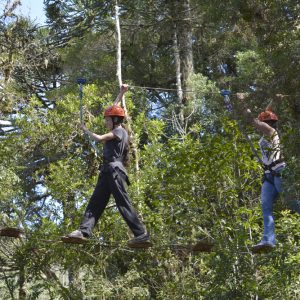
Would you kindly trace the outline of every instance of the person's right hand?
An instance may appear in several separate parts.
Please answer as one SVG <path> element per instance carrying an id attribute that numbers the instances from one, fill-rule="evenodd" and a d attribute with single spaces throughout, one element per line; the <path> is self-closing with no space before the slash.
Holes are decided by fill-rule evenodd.
<path id="1" fill-rule="evenodd" d="M 127 84 L 122 84 L 120 89 L 122 93 L 124 93 L 128 91 L 128 87 L 129 88 Z"/>

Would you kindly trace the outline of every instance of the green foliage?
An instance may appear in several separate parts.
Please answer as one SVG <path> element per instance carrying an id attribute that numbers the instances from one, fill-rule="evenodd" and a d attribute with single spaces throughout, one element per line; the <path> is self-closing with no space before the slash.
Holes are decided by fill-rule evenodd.
<path id="1" fill-rule="evenodd" d="M 187 103 L 180 108 L 176 94 L 173 43 L 174 27 L 186 24 L 181 11 L 175 17 L 171 1 L 121 1 L 122 59 L 123 78 L 134 86 L 167 87 L 167 91 L 130 88 L 126 100 L 137 150 L 128 171 L 131 184 L 128 189 L 131 200 L 144 222 L 154 245 L 149 250 L 133 250 L 126 247 L 125 240 L 131 236 L 112 199 L 93 232 L 93 238 L 86 245 L 67 245 L 60 242 L 60 236 L 78 227 L 84 210 L 95 185 L 102 158 L 97 156 L 79 127 L 79 88 L 74 82 L 77 77 L 88 78 L 83 95 L 84 121 L 88 128 L 99 134 L 107 132 L 102 117 L 104 108 L 112 103 L 117 92 L 115 69 L 114 6 L 106 1 L 45 1 L 49 22 L 46 28 L 38 29 L 30 21 L 1 15 L 1 86 L 0 119 L 12 122 L 12 132 L 0 124 L 0 204 L 1 208 L 0 225 L 19 225 L 26 231 L 23 239 L 0 238 L 0 298 L 26 299 L 22 293 L 29 299 L 281 299 L 296 299 L 300 298 L 299 283 L 299 215 L 289 211 L 286 201 L 300 199 L 299 134 L 300 107 L 297 93 L 299 78 L 299 23 L 297 18 L 300 7 L 294 0 L 276 1 L 191 1 L 191 22 L 188 30 L 192 35 L 195 74 L 189 78 L 188 89 L 193 90 Z M 250 86 L 256 87 L 246 104 L 256 113 L 268 103 L 270 98 L 274 99 L 274 108 L 280 117 L 280 133 L 285 159 L 288 165 L 284 175 L 285 192 L 275 205 L 276 230 L 278 245 L 272 253 L 254 256 L 249 248 L 260 239 L 263 229 L 260 203 L 261 169 L 236 123 L 225 111 L 219 89 L 228 88 L 237 91 L 249 91 Z M 213 253 L 190 252 L 191 246 L 200 238 L 213 240 L 215 245 Z M 176 131 L 177 112 L 183 112 L 184 126 Z M 290 95 L 280 99 L 273 97 L 277 92 Z M 239 109 L 233 94 L 232 99 L 238 113 Z M 219 70 L 226 64 L 226 75 Z M 258 135 L 250 135 L 253 142 Z M 137 159 L 139 171 L 134 168 Z"/>
<path id="2" fill-rule="evenodd" d="M 261 56 L 255 51 L 251 50 L 248 50 L 243 52 L 237 52 L 236 56 L 237 62 L 237 72 L 239 77 L 239 81 L 244 82 L 249 84 L 258 85 L 258 86 L 266 84 L 271 78 L 274 74 L 272 68 L 268 66 Z"/>
<path id="3" fill-rule="evenodd" d="M 14 189 L 20 180 L 20 179 L 12 170 L 8 169 L 7 170 L 4 166 L 0 166 L 0 179 L 3 186 L 3 187 L 0 191 L 0 198 L 2 199 L 3 203 L 13 198 L 18 194 L 18 191 Z"/>

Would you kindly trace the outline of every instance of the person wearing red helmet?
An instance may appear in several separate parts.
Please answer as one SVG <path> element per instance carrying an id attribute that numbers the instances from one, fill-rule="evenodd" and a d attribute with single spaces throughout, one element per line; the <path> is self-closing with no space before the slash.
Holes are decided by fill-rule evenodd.
<path id="1" fill-rule="evenodd" d="M 263 164 L 264 170 L 263 184 L 261 190 L 261 199 L 264 228 L 264 233 L 260 242 L 251 248 L 254 253 L 264 252 L 271 250 L 275 247 L 276 242 L 275 229 L 275 225 L 273 213 L 273 205 L 281 192 L 282 192 L 282 182 L 281 173 L 286 166 L 281 153 L 281 148 L 279 136 L 277 130 L 278 117 L 272 110 L 271 106 L 269 104 L 265 111 L 260 113 L 257 118 L 252 118 L 250 109 L 245 110 L 246 115 L 257 130 L 258 129 L 263 135 L 259 142 L 262 157 L 261 160 Z M 300 206 L 298 201 L 288 203 L 289 207 L 299 213 L 300 213 Z M 245 98 L 245 94 L 241 93 L 237 93 L 237 98 L 243 101 Z"/>
<path id="2" fill-rule="evenodd" d="M 67 235 L 66 242 L 68 238 L 72 240 L 82 240 L 92 235 L 92 230 L 98 221 L 104 210 L 109 200 L 111 193 L 114 197 L 119 211 L 134 235 L 134 238 L 127 243 L 132 247 L 145 245 L 150 243 L 149 236 L 143 224 L 139 219 L 132 205 L 126 190 L 126 186 L 129 182 L 126 170 L 124 166 L 129 150 L 129 145 L 128 132 L 121 126 L 125 116 L 124 109 L 118 105 L 125 93 L 128 89 L 128 85 L 122 85 L 118 96 L 113 105 L 106 108 L 104 113 L 105 123 L 110 132 L 103 135 L 96 134 L 88 130 L 84 124 L 81 124 L 81 129 L 93 139 L 98 142 L 104 142 L 103 155 L 103 162 L 97 184 L 90 200 L 86 208 L 83 219 L 78 229 Z"/>

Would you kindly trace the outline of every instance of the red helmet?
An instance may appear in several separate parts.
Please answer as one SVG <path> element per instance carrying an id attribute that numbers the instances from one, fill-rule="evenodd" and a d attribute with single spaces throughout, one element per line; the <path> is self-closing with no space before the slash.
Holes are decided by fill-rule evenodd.
<path id="1" fill-rule="evenodd" d="M 263 121 L 261 122 L 268 121 L 278 121 L 278 118 L 276 114 L 269 110 L 265 111 L 264 111 L 260 113 L 258 117 L 259 121 Z"/>
<path id="2" fill-rule="evenodd" d="M 107 117 L 115 117 L 113 116 L 121 117 L 125 117 L 125 113 L 123 109 L 122 107 L 121 109 L 121 107 L 117 105 L 112 105 L 114 106 L 110 106 L 105 109 L 104 116 Z"/>

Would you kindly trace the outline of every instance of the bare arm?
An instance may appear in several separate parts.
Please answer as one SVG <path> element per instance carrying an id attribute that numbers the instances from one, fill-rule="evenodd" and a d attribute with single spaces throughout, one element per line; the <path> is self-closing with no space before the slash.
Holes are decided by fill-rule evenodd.
<path id="1" fill-rule="evenodd" d="M 94 133 L 87 129 L 85 125 L 83 124 L 80 125 L 80 126 L 83 131 L 87 134 L 95 141 L 100 142 L 104 142 L 116 138 L 116 136 L 111 132 L 107 133 L 103 135 L 98 135 Z"/>
<path id="2" fill-rule="evenodd" d="M 247 108 L 246 113 L 251 115 L 252 121 L 252 123 L 254 126 L 256 128 L 261 132 L 266 135 L 272 137 L 275 131 L 275 129 L 271 127 L 271 126 L 266 123 L 261 121 L 257 118 L 252 117 L 250 109 L 248 109 Z"/>
<path id="3" fill-rule="evenodd" d="M 246 120 L 250 123 L 257 129 L 264 134 L 268 136 L 273 136 L 275 129 L 271 127 L 271 126 L 264 122 L 262 122 L 257 118 L 253 117 L 251 110 L 248 108 L 244 108 L 243 113 L 246 118 Z M 243 93 L 237 93 L 237 98 L 243 102 L 243 104 L 246 97 L 247 96 Z"/>
<path id="4" fill-rule="evenodd" d="M 119 105 L 120 101 L 121 102 L 124 95 L 128 90 L 128 86 L 127 84 L 123 84 L 120 89 L 120 91 L 118 95 L 113 104 L 114 105 Z"/>

